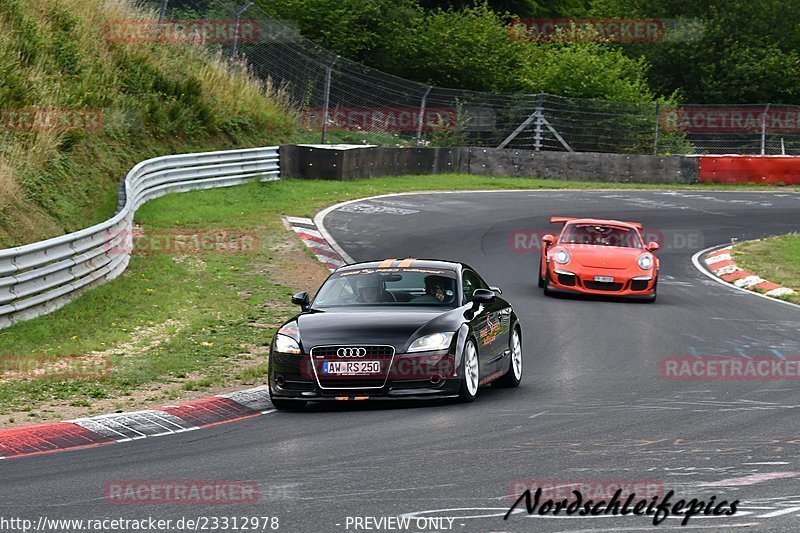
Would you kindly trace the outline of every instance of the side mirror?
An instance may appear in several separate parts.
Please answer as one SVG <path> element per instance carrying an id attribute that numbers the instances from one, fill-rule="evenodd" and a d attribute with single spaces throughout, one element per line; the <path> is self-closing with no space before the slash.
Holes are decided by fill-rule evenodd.
<path id="1" fill-rule="evenodd" d="M 490 290 L 497 294 L 501 294 L 503 293 L 501 289 L 498 287 L 490 287 Z"/>
<path id="2" fill-rule="evenodd" d="M 556 237 L 551 234 L 547 234 L 542 237 L 542 240 L 545 244 L 545 248 L 548 247 L 552 245 L 556 242 Z"/>
<path id="3" fill-rule="evenodd" d="M 653 252 L 659 250 L 660 246 L 657 242 L 652 241 L 648 243 L 647 248 L 648 251 Z"/>
<path id="4" fill-rule="evenodd" d="M 296 293 L 292 296 L 291 300 L 292 304 L 299 305 L 304 312 L 308 309 L 310 303 L 308 293 L 304 291 Z"/>
<path id="5" fill-rule="evenodd" d="M 477 307 L 478 305 L 485 304 L 483 305 L 493 302 L 496 297 L 495 293 L 491 290 L 485 289 L 476 289 L 473 293 L 472 297 L 473 301 L 473 307 Z"/>

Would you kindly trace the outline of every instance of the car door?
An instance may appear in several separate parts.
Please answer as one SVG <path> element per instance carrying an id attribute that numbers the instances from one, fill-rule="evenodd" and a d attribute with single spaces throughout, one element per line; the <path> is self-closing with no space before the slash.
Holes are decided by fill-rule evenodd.
<path id="1" fill-rule="evenodd" d="M 502 299 L 496 298 L 494 302 L 486 306 L 482 306 L 471 321 L 471 326 L 477 339 L 481 365 L 481 378 L 487 377 L 501 369 L 503 362 L 503 356 L 508 344 L 508 334 L 507 330 L 510 317 L 510 306 L 507 317 L 503 314 L 508 306 Z M 462 287 L 464 299 L 464 303 L 471 303 L 473 290 L 490 288 L 478 274 L 466 268 L 462 273 Z M 505 324 L 506 331 L 502 332 Z"/>

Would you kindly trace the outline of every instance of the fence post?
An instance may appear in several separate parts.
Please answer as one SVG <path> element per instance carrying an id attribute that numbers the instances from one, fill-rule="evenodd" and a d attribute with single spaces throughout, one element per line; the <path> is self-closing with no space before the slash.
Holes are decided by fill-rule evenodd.
<path id="1" fill-rule="evenodd" d="M 159 18 L 159 23 L 161 23 L 166 15 L 166 11 L 168 2 L 170 0 L 163 0 L 160 11 Z"/>
<path id="2" fill-rule="evenodd" d="M 241 15 L 254 4 L 251 0 L 235 13 L 236 14 L 233 43 L 232 52 L 232 57 L 235 59 L 237 56 L 238 47 L 238 43 L 240 24 Z"/>
<path id="3" fill-rule="evenodd" d="M 326 144 L 326 140 L 327 126 L 329 115 L 330 93 L 332 69 L 340 57 L 337 55 L 331 64 L 326 70 L 324 102 L 323 120 L 322 131 L 321 144 Z"/>
<path id="4" fill-rule="evenodd" d="M 419 146 L 421 142 L 422 129 L 423 127 L 424 114 L 426 106 L 426 100 L 428 95 L 432 88 L 429 84 L 421 100 L 417 130 L 416 139 L 416 145 Z"/>
<path id="5" fill-rule="evenodd" d="M 761 127 L 761 155 L 765 155 L 765 151 L 766 145 L 765 146 L 766 134 L 766 121 L 769 110 L 771 104 L 768 103 L 762 116 Z"/>
<path id="6" fill-rule="evenodd" d="M 659 129 L 659 102 L 656 102 L 655 124 L 654 143 L 654 148 L 653 155 L 658 155 L 658 151 Z"/>
<path id="7" fill-rule="evenodd" d="M 537 96 L 535 111 L 536 118 L 534 130 L 534 147 L 535 151 L 540 151 L 542 144 L 542 129 L 543 121 L 541 120 L 543 115 L 543 105 L 544 93 L 539 93 Z"/>

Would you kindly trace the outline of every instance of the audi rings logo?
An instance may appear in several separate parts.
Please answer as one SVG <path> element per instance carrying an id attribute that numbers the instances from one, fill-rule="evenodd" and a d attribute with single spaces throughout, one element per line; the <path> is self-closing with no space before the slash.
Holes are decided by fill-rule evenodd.
<path id="1" fill-rule="evenodd" d="M 348 358 L 357 357 L 364 357 L 367 352 L 366 348 L 361 347 L 359 348 L 341 348 L 337 349 L 336 353 L 338 357 L 344 357 Z"/>

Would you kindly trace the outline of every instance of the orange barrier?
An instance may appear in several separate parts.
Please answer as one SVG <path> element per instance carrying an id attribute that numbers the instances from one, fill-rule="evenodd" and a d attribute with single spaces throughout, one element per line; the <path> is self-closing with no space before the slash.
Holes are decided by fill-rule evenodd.
<path id="1" fill-rule="evenodd" d="M 701 156 L 699 163 L 699 176 L 700 182 L 709 183 L 760 183 L 800 185 L 800 157 L 792 156 Z"/>

